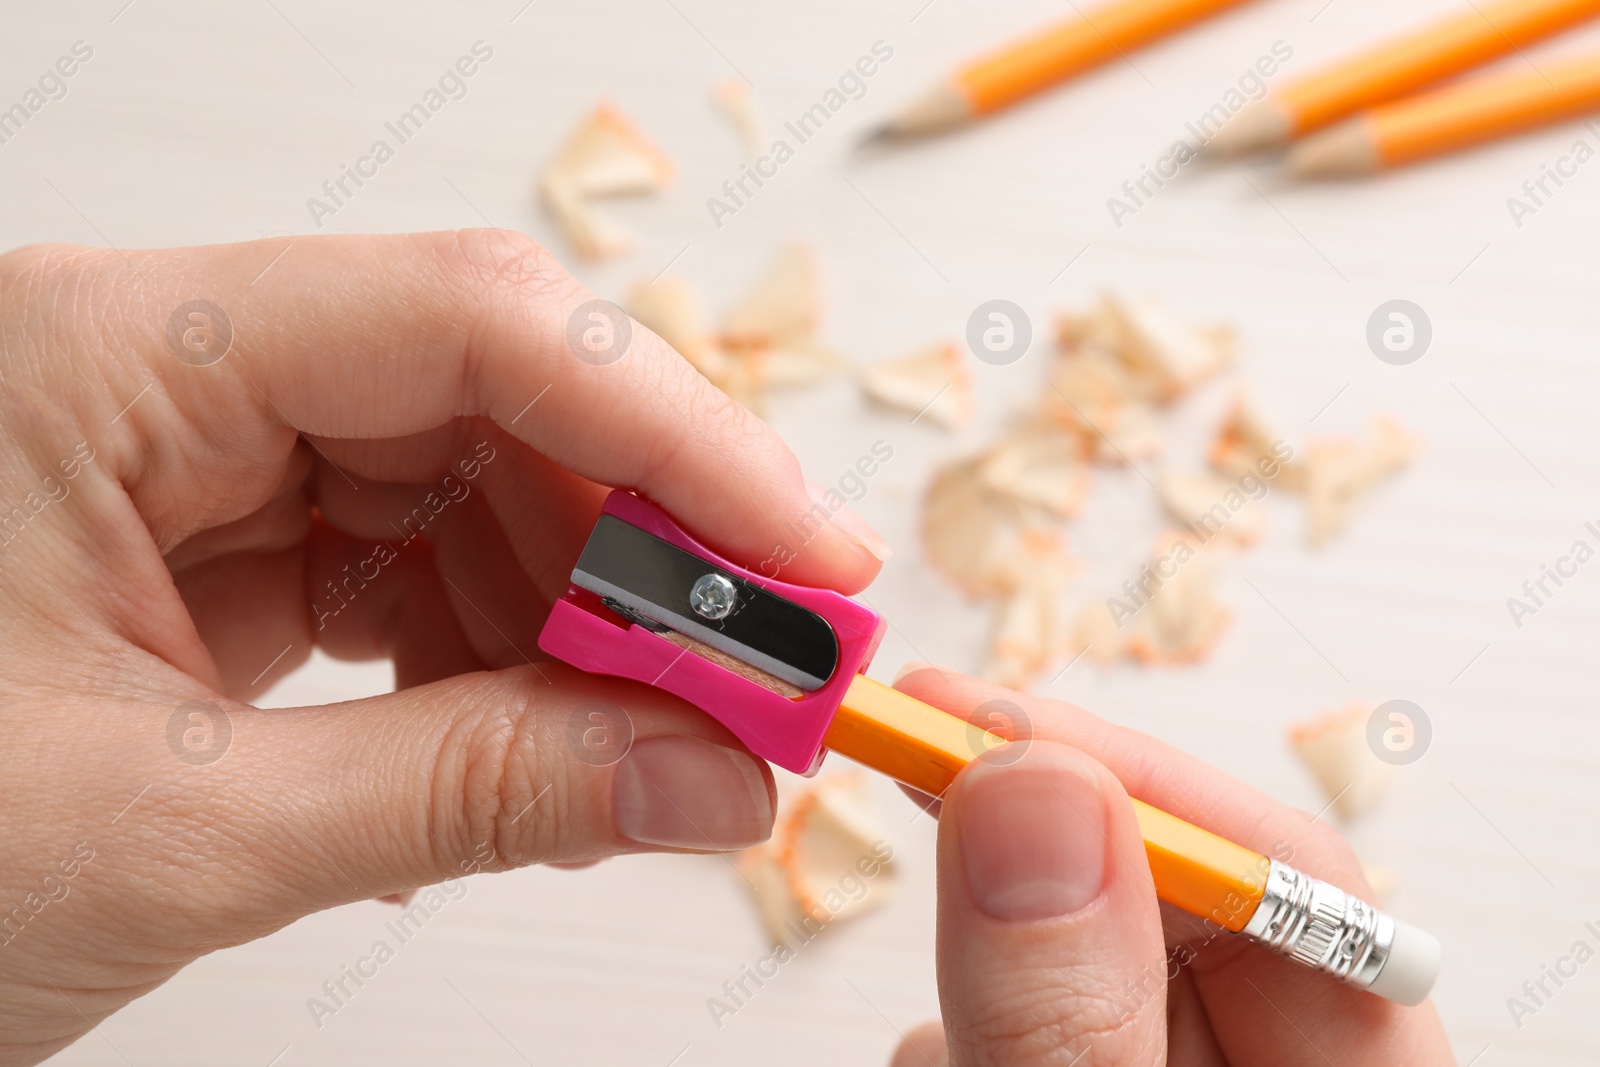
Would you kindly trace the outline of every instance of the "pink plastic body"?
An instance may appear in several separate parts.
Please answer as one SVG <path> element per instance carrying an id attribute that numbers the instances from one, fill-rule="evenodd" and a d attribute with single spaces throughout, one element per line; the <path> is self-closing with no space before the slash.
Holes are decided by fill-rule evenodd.
<path id="1" fill-rule="evenodd" d="M 868 666 L 884 634 L 886 622 L 876 613 L 837 592 L 788 584 L 742 568 L 700 545 L 656 506 L 619 489 L 609 495 L 603 511 L 818 614 L 831 625 L 839 645 L 838 667 L 822 688 L 792 700 L 735 674 L 611 612 L 592 592 L 573 587 L 555 604 L 539 638 L 540 649 L 581 670 L 642 681 L 682 697 L 722 723 L 755 754 L 795 773 L 812 774 L 821 763 L 823 737 L 853 678 Z"/>

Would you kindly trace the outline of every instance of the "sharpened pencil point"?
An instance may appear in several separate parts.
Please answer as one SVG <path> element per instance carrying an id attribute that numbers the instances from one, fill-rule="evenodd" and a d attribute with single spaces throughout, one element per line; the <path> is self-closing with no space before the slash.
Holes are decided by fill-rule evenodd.
<path id="1" fill-rule="evenodd" d="M 858 137 L 854 147 L 859 150 L 881 146 L 896 139 L 897 134 L 893 125 L 888 123 L 884 123 L 867 130 Z"/>
<path id="2" fill-rule="evenodd" d="M 952 85 L 945 84 L 937 87 L 916 101 L 909 107 L 885 122 L 870 133 L 867 140 L 879 143 L 904 141 L 925 137 L 944 132 L 961 125 L 973 118 L 972 105 L 966 95 Z"/>
<path id="3" fill-rule="evenodd" d="M 1246 107 L 1219 129 L 1204 146 L 1204 153 L 1226 158 L 1235 158 L 1267 151 L 1283 146 L 1291 139 L 1293 132 L 1291 119 L 1278 105 L 1269 99 L 1264 99 Z"/>
<path id="4" fill-rule="evenodd" d="M 1370 174 L 1378 169 L 1381 163 L 1373 134 L 1368 123 L 1359 118 L 1345 122 L 1305 139 L 1291 150 L 1286 161 L 1286 171 L 1291 178 L 1304 180 L 1349 178 Z"/>

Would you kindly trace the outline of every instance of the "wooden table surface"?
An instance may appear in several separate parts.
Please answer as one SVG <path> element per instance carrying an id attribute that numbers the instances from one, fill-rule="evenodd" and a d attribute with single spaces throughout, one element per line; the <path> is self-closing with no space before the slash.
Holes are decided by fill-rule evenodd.
<path id="1" fill-rule="evenodd" d="M 1285 746 L 1286 725 L 1351 700 L 1412 699 L 1430 716 L 1434 741 L 1376 813 L 1347 829 L 1363 856 L 1399 875 L 1389 906 L 1443 938 L 1446 964 L 1436 995 L 1462 1063 L 1587 1064 L 1600 1060 L 1600 964 L 1581 968 L 1537 1014 L 1515 1021 L 1506 1003 L 1600 921 L 1595 824 L 1599 809 L 1600 566 L 1580 570 L 1538 614 L 1515 626 L 1505 603 L 1600 518 L 1596 285 L 1600 282 L 1600 161 L 1577 165 L 1519 220 L 1507 201 L 1600 131 L 1573 124 L 1366 184 L 1296 189 L 1267 167 L 1189 168 L 1117 224 L 1107 205 L 1278 41 L 1294 52 L 1274 83 L 1457 1 L 1261 0 L 960 136 L 878 158 L 851 154 L 853 138 L 976 47 L 1036 25 L 1064 8 L 1041 0 L 746 4 L 723 0 L 522 0 L 317 4 L 302 0 L 67 0 L 6 11 L 0 107 L 8 106 L 78 40 L 94 55 L 0 152 L 0 234 L 6 247 L 45 239 L 139 248 L 325 231 L 395 231 L 493 224 L 523 230 L 571 256 L 532 196 L 534 179 L 578 117 L 599 98 L 613 99 L 676 158 L 680 175 L 668 193 L 615 206 L 639 242 L 630 258 L 576 271 L 606 297 L 669 265 L 720 306 L 787 240 L 808 240 L 823 256 L 830 294 L 826 336 L 861 363 L 962 334 L 973 307 L 1001 296 L 1026 308 L 1039 339 L 1013 366 L 975 365 L 983 411 L 959 436 L 862 405 L 845 381 L 778 400 L 770 416 L 817 482 L 830 483 L 878 439 L 895 450 L 857 508 L 900 548 L 870 597 L 895 623 L 878 661 L 883 675 L 911 657 L 979 667 L 989 617 L 932 576 L 915 543 L 916 502 L 933 466 L 975 449 L 1040 391 L 1052 316 L 1109 290 L 1159 299 L 1186 317 L 1234 322 L 1244 341 L 1239 368 L 1174 416 L 1168 457 L 1192 465 L 1233 388 L 1247 381 L 1290 440 L 1360 428 L 1374 411 L 1392 411 L 1430 442 L 1416 466 L 1366 498 L 1345 536 L 1318 552 L 1306 548 L 1300 502 L 1269 497 L 1274 529 L 1261 547 L 1223 565 L 1221 591 L 1237 619 L 1211 661 L 1186 671 L 1075 666 L 1040 690 L 1170 740 L 1291 804 L 1316 811 L 1324 799 Z M 931 823 L 880 782 L 877 812 L 904 862 L 901 892 L 891 906 L 808 947 L 720 1028 L 706 1000 L 767 950 L 739 881 L 720 858 L 639 857 L 576 873 L 542 869 L 474 880 L 335 1015 L 316 1022 L 306 1002 L 377 939 L 393 911 L 367 902 L 309 918 L 261 942 L 203 960 L 57 1057 L 59 1064 L 746 1064 L 884 1064 L 900 1032 L 935 1013 Z M 740 142 L 708 98 L 717 79 L 745 76 L 773 127 L 805 111 L 880 40 L 893 56 L 739 212 L 716 225 L 705 204 L 741 164 Z M 1074 597 L 1101 596 L 1132 570 L 1159 528 L 1159 515 L 1140 473 L 1105 471 L 1069 537 L 1086 567 Z M 336 213 L 316 220 L 307 203 L 480 39 L 493 58 Z M 1427 356 L 1407 367 L 1380 363 L 1363 340 L 1372 310 L 1399 297 L 1424 307 L 1435 333 Z M 386 689 L 388 668 L 316 661 L 275 689 L 266 704 L 316 703 Z M 1596 44 L 1590 33 L 1530 50 L 1515 65 Z"/>

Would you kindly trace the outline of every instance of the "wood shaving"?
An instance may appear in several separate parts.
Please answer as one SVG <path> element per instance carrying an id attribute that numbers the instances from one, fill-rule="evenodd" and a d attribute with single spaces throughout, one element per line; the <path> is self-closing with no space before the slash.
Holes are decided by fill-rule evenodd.
<path id="1" fill-rule="evenodd" d="M 936 568 L 968 594 L 981 597 L 1007 592 L 1012 586 L 1013 561 L 1019 556 L 1019 543 L 1026 530 L 1047 528 L 1050 519 L 1044 509 L 1025 505 L 988 485 L 982 477 L 982 459 L 949 464 L 937 471 L 926 493 L 922 515 L 923 545 Z"/>
<path id="2" fill-rule="evenodd" d="M 731 348 L 758 350 L 813 336 L 819 325 L 822 311 L 820 268 L 812 249 L 796 244 L 785 247 L 755 286 L 736 302 L 723 318 L 721 333 L 724 344 Z"/>
<path id="3" fill-rule="evenodd" d="M 603 259 L 623 254 L 631 248 L 632 238 L 591 203 L 596 199 L 653 192 L 666 187 L 674 176 L 673 162 L 628 119 L 608 103 L 601 103 L 586 117 L 542 176 L 539 189 L 546 207 L 580 255 L 589 259 Z"/>
<path id="4" fill-rule="evenodd" d="M 765 125 L 756 106 L 748 84 L 742 78 L 728 78 L 718 81 L 713 88 L 713 99 L 732 123 L 740 138 L 744 153 L 751 160 L 757 159 L 765 152 L 769 144 L 765 130 Z"/>
<path id="5" fill-rule="evenodd" d="M 879 362 L 861 373 L 859 380 L 863 392 L 875 402 L 924 417 L 952 429 L 960 429 L 970 423 L 976 413 L 975 379 L 955 344 L 944 343 L 921 350 L 902 358 Z"/>
<path id="6" fill-rule="evenodd" d="M 865 780 L 857 773 L 826 778 L 793 798 L 768 843 L 741 852 L 736 865 L 751 887 L 761 919 L 774 945 L 808 941 L 832 922 L 861 916 L 883 905 L 891 895 L 898 873 L 892 852 L 869 813 Z"/>
<path id="7" fill-rule="evenodd" d="M 1058 351 L 1035 409 L 978 455 L 943 466 L 935 474 L 924 500 L 922 531 L 925 548 L 934 566 L 972 597 L 1001 597 L 985 675 L 1009 685 L 1024 687 L 1058 651 L 1097 659 L 1169 665 L 1194 663 L 1211 654 L 1232 619 L 1216 591 L 1218 548 L 1248 548 L 1264 538 L 1269 520 L 1263 498 L 1272 490 L 1309 495 L 1311 537 L 1320 542 L 1342 526 L 1362 491 L 1412 458 L 1420 444 L 1389 419 L 1360 441 L 1343 438 L 1313 443 L 1303 458 L 1278 436 L 1243 392 L 1238 395 L 1206 454 L 1213 471 L 1163 471 L 1155 490 L 1162 507 L 1181 528 L 1162 534 L 1150 564 L 1109 599 L 1092 601 L 1077 612 L 1064 639 L 1055 600 L 1067 584 L 1068 568 L 1053 570 L 1028 554 L 1085 506 L 1094 466 L 1138 466 L 1163 453 L 1163 417 L 1171 406 L 1226 371 L 1236 360 L 1238 344 L 1232 329 L 1189 325 L 1154 305 L 1107 295 L 1083 313 L 1057 319 Z M 956 375 L 957 353 L 946 347 L 873 368 L 863 378 L 868 395 L 906 410 L 919 411 Z M 1020 559 L 1041 572 L 1019 584 L 1008 571 Z M 970 404 L 960 405 L 957 424 L 970 417 Z"/>
<path id="8" fill-rule="evenodd" d="M 1117 596 L 1087 606 L 1077 621 L 1068 650 L 1108 663 L 1128 656 L 1147 665 L 1191 664 L 1209 655 L 1233 618 L 1216 596 L 1214 555 L 1189 536 L 1170 530 L 1157 539 L 1151 562 Z"/>
<path id="9" fill-rule="evenodd" d="M 1135 376 L 1159 403 L 1170 403 L 1214 376 L 1234 360 L 1237 348 L 1232 330 L 1198 328 L 1182 323 L 1158 306 L 1146 302 L 1126 303 L 1109 296 L 1103 302 L 1107 316 L 1116 326 L 1120 341 L 1119 354 Z"/>
<path id="10" fill-rule="evenodd" d="M 1235 400 L 1210 449 L 1209 460 L 1214 469 L 1229 478 L 1238 479 L 1249 473 L 1265 476 L 1266 470 L 1276 470 L 1271 479 L 1274 487 L 1291 492 L 1303 491 L 1306 481 L 1305 463 L 1292 459 L 1292 450 L 1270 427 L 1248 396 L 1242 393 Z"/>
<path id="11" fill-rule="evenodd" d="M 1065 651 L 1066 641 L 1061 606 L 1062 595 L 1077 567 L 1067 555 L 1060 534 L 1024 533 L 1006 576 L 1012 587 L 1001 602 L 983 678 L 1012 689 L 1025 689 Z"/>
<path id="12" fill-rule="evenodd" d="M 1094 456 L 1099 463 L 1114 466 L 1137 464 L 1158 457 L 1163 450 L 1165 443 L 1155 411 L 1146 404 L 1137 403 L 1126 406 L 1112 426 L 1094 441 Z"/>
<path id="13" fill-rule="evenodd" d="M 1040 506 L 1062 520 L 1077 514 L 1087 497 L 1092 481 L 1090 470 L 1085 462 L 1082 441 L 1048 421 L 1039 420 L 1023 424 L 1003 437 L 978 459 L 977 475 L 986 487 L 1017 502 Z"/>
<path id="14" fill-rule="evenodd" d="M 1312 545 L 1321 544 L 1340 530 L 1347 521 L 1358 498 L 1384 477 L 1406 466 L 1422 449 L 1422 439 L 1408 433 L 1394 416 L 1379 416 L 1373 420 L 1371 434 L 1362 440 L 1343 437 L 1312 441 L 1307 446 L 1308 533 Z"/>
<path id="15" fill-rule="evenodd" d="M 656 334 L 704 375 L 713 380 L 724 371 L 728 357 L 721 350 L 707 325 L 697 294 L 687 283 L 673 276 L 664 276 L 655 282 L 635 285 L 628 298 L 628 309 L 633 318 Z"/>
<path id="16" fill-rule="evenodd" d="M 1129 652 L 1141 662 L 1166 664 L 1195 662 L 1209 654 L 1231 621 L 1231 613 L 1222 606 L 1215 593 L 1216 576 L 1213 555 L 1184 534 L 1168 533 L 1158 540 L 1152 566 L 1152 577 L 1163 567 L 1161 561 L 1170 560 L 1175 571 L 1170 578 L 1162 575 L 1137 618 L 1129 644 Z"/>
<path id="17" fill-rule="evenodd" d="M 1014 593 L 1020 588 L 1038 553 L 1065 560 L 1064 543 L 1056 529 L 1059 519 L 1074 515 L 1089 491 L 1089 475 L 1076 451 L 1076 442 L 1044 422 L 1023 427 L 978 457 L 945 465 L 936 472 L 925 497 L 922 513 L 923 544 L 936 567 L 971 596 L 982 597 Z"/>
<path id="18" fill-rule="evenodd" d="M 1067 651 L 1069 655 L 1084 655 L 1093 660 L 1105 664 L 1116 663 L 1129 655 L 1129 636 L 1119 625 L 1119 617 L 1113 613 L 1108 601 L 1094 600 L 1083 608 L 1069 637 Z"/>
<path id="19" fill-rule="evenodd" d="M 1066 350 L 1058 354 L 1052 367 L 1050 380 L 1041 400 L 1041 413 L 1084 439 L 1086 451 L 1092 451 L 1102 437 L 1114 432 L 1129 406 L 1142 403 L 1133 397 L 1133 385 L 1123 364 L 1098 346 Z"/>
<path id="20" fill-rule="evenodd" d="M 1183 323 L 1157 305 L 1147 302 L 1129 302 L 1108 294 L 1087 314 L 1062 316 L 1058 321 L 1058 342 L 1065 353 L 1095 352 L 1115 359 L 1125 371 L 1124 398 L 1166 405 L 1176 400 L 1219 373 L 1235 359 L 1237 344 L 1230 329 L 1197 327 Z"/>
<path id="21" fill-rule="evenodd" d="M 761 686 L 788 699 L 798 699 L 805 695 L 804 690 L 732 655 L 689 636 L 666 628 L 657 634 L 662 639 L 712 662 L 730 673 Z"/>
<path id="22" fill-rule="evenodd" d="M 1395 767 L 1379 759 L 1368 746 L 1366 730 L 1373 705 L 1358 702 L 1291 728 L 1290 743 L 1319 782 L 1327 799 L 1343 819 L 1353 819 L 1373 808 L 1382 798 L 1391 784 Z"/>
<path id="23" fill-rule="evenodd" d="M 1104 463 L 1115 465 L 1139 462 L 1159 454 L 1164 444 L 1153 408 L 1137 395 L 1138 389 L 1125 364 L 1098 346 L 1091 345 L 1058 355 L 1049 385 L 1040 402 L 1043 415 L 1081 438 L 1085 453 Z"/>
<path id="24" fill-rule="evenodd" d="M 728 311 L 719 330 L 712 331 L 706 324 L 697 296 L 689 285 L 671 276 L 635 286 L 628 300 L 630 314 L 682 354 L 706 378 L 738 402 L 758 413 L 764 411 L 766 394 L 771 390 L 815 384 L 844 371 L 845 359 L 814 336 L 821 319 L 821 275 L 813 254 L 802 245 L 783 249 L 766 275 Z"/>
<path id="25" fill-rule="evenodd" d="M 1266 532 L 1269 517 L 1259 498 L 1248 496 L 1238 483 L 1206 472 L 1191 473 L 1168 470 L 1159 475 L 1157 488 L 1159 497 L 1168 514 L 1202 542 L 1209 544 L 1218 539 L 1223 543 L 1243 547 L 1257 543 Z"/>
<path id="26" fill-rule="evenodd" d="M 753 370 L 757 387 L 766 390 L 801 387 L 817 384 L 843 372 L 847 364 L 842 356 L 830 348 L 810 338 L 794 339 L 772 348 L 739 353 L 739 357 Z"/>
<path id="27" fill-rule="evenodd" d="M 1292 459 L 1292 450 L 1274 433 L 1249 399 L 1241 395 L 1235 402 L 1212 445 L 1209 458 L 1214 469 L 1237 479 L 1252 473 L 1279 489 L 1305 493 L 1308 499 L 1308 536 L 1312 546 L 1323 544 L 1345 526 L 1360 496 L 1384 477 L 1405 467 L 1424 447 L 1421 438 L 1407 432 L 1393 416 L 1376 416 L 1369 434 L 1361 439 L 1345 436 L 1310 440 L 1304 460 Z"/>

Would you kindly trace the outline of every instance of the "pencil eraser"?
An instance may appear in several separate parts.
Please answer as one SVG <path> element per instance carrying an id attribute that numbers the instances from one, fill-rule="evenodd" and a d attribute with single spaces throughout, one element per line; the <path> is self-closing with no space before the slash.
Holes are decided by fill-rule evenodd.
<path id="1" fill-rule="evenodd" d="M 1442 952 L 1441 944 L 1432 934 L 1395 919 L 1395 929 L 1389 957 L 1368 989 L 1372 993 L 1404 1006 L 1414 1006 L 1426 999 L 1436 980 L 1440 967 Z"/>

